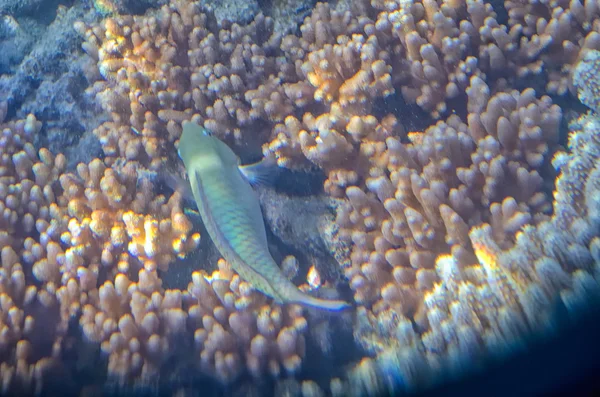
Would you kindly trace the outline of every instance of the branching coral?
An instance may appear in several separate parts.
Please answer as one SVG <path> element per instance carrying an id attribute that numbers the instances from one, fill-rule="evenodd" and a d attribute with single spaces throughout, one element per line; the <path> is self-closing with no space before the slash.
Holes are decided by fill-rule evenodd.
<path id="1" fill-rule="evenodd" d="M 76 175 L 65 172 L 66 159 L 61 155 L 55 156 L 43 148 L 37 154 L 30 141 L 42 125 L 32 115 L 26 119 L 3 125 L 2 158 L 2 243 L 2 322 L 5 336 L 3 382 L 6 391 L 21 387 L 41 387 L 44 369 L 50 365 L 60 365 L 61 346 L 70 318 L 85 313 L 100 300 L 108 311 L 106 287 L 101 285 L 107 280 L 123 278 L 143 267 L 145 279 L 154 277 L 160 287 L 156 267 L 164 268 L 178 256 L 184 256 L 198 245 L 199 235 L 191 233 L 191 226 L 181 211 L 177 193 L 167 202 L 164 197 L 155 195 L 148 181 L 142 180 L 138 191 L 138 176 L 133 168 L 108 168 L 98 159 L 88 165 L 80 164 Z M 139 297 L 130 291 L 123 304 L 139 301 Z M 165 239 L 157 240 L 159 232 Z M 103 332 L 111 332 L 108 326 Z"/>
<path id="2" fill-rule="evenodd" d="M 188 310 L 191 326 L 194 330 L 194 341 L 200 353 L 200 367 L 223 381 L 231 381 L 246 367 L 252 375 L 258 378 L 267 373 L 275 377 L 281 376 L 282 372 L 293 374 L 299 370 L 304 354 L 304 333 L 307 327 L 307 321 L 303 316 L 301 307 L 296 305 L 282 306 L 267 302 L 263 295 L 253 290 L 251 286 L 234 274 L 226 262 L 220 260 L 218 269 L 209 276 L 198 272 L 193 273 L 188 291 L 192 300 Z"/>
<path id="3" fill-rule="evenodd" d="M 572 122 L 567 153 L 560 151 L 555 154 L 552 164 L 560 171 L 554 192 L 553 215 L 533 224 L 524 225 L 515 235 L 514 244 L 503 248 L 495 236 L 493 221 L 471 228 L 467 236 L 477 260 L 457 250 L 450 255 L 439 255 L 435 262 L 435 274 L 438 278 L 424 295 L 423 301 L 429 328 L 425 333 L 414 327 L 406 316 L 386 311 L 375 318 L 366 310 L 360 311 L 359 336 L 370 349 L 380 352 L 375 360 L 369 360 L 356 366 L 345 385 L 353 390 L 367 388 L 383 390 L 399 387 L 409 388 L 430 384 L 435 375 L 426 380 L 422 376 L 426 373 L 444 376 L 451 372 L 457 374 L 486 357 L 504 356 L 520 348 L 532 334 L 544 337 L 557 331 L 555 309 L 559 300 L 573 318 L 579 318 L 583 312 L 599 299 L 598 263 L 599 183 L 598 159 L 600 155 L 599 122 L 597 115 L 586 115 Z M 574 84 L 582 89 L 581 97 L 592 107 L 596 98 L 591 93 L 598 82 L 598 68 L 590 52 L 577 68 L 580 72 L 576 73 Z M 368 379 L 386 379 L 389 370 L 395 373 L 396 381 L 374 384 Z M 376 343 L 391 338 L 397 343 L 394 348 Z"/>
<path id="4" fill-rule="evenodd" d="M 512 245 L 511 236 L 524 225 L 542 219 L 551 208 L 542 190 L 542 179 L 538 171 L 552 146 L 557 143 L 561 111 L 546 97 L 537 100 L 532 89 L 523 92 L 499 93 L 490 98 L 487 105 L 469 114 L 467 125 L 455 116 L 444 122 L 439 122 L 421 134 L 409 134 L 411 143 L 407 145 L 392 137 L 386 139 L 384 154 L 372 157 L 371 175 L 366 179 L 366 189 L 354 186 L 345 189 L 349 202 L 340 208 L 337 221 L 353 244 L 351 265 L 346 271 L 357 301 L 366 304 L 378 303 L 379 309 L 400 304 L 402 314 L 411 316 L 421 309 L 419 295 L 430 288 L 434 280 L 432 272 L 437 255 L 452 252 L 468 257 L 473 253 L 468 236 L 470 227 L 482 222 L 491 222 L 495 240 L 502 245 Z M 475 76 L 468 91 L 474 95 L 489 92 L 488 86 Z"/>
<path id="5" fill-rule="evenodd" d="M 512 31 L 521 32 L 519 57 L 527 64 L 536 66 L 531 70 L 537 73 L 545 72 L 548 76 L 547 90 L 551 93 L 565 94 L 572 84 L 570 78 L 573 68 L 589 49 L 596 50 L 600 49 L 600 38 L 595 22 L 600 15 L 600 9 L 597 4 L 590 2 L 578 1 L 560 1 L 538 6 L 534 1 L 506 1 L 505 6 L 509 16 L 508 25 Z"/>
<path id="6" fill-rule="evenodd" d="M 60 275 L 56 266 L 56 246 L 51 241 L 49 227 L 55 223 L 53 216 L 56 209 L 55 194 L 52 184 L 64 168 L 65 160 L 63 155 L 55 157 L 45 150 L 35 151 L 31 143 L 34 134 L 39 131 L 41 124 L 32 114 L 27 119 L 1 124 L 0 157 L 2 173 L 0 183 L 1 198 L 0 205 L 2 216 L 0 223 L 0 233 L 2 244 L 0 278 L 0 349 L 2 381 L 2 389 L 5 394 L 11 390 L 40 391 L 44 383 L 44 371 L 59 364 L 62 340 L 67 328 L 67 318 L 59 316 L 60 307 L 57 295 Z M 47 262 L 32 270 L 31 266 L 36 252 L 47 258 Z M 39 236 L 40 243 L 35 243 L 34 252 L 28 250 L 33 236 Z M 52 252 L 46 256 L 42 244 Z M 33 282 L 35 276 L 39 283 Z"/>
<path id="7" fill-rule="evenodd" d="M 276 57 L 269 55 L 278 46 L 279 36 L 271 32 L 273 24 L 270 18 L 260 16 L 248 26 L 232 25 L 230 29 L 217 30 L 210 14 L 205 14 L 198 3 L 175 2 L 162 8 L 158 16 L 117 17 L 106 20 L 102 25 L 89 29 L 79 22 L 75 27 L 86 39 L 84 49 L 98 64 L 98 70 L 105 80 L 96 82 L 91 90 L 105 111 L 112 115 L 112 121 L 104 124 L 95 131 L 111 164 L 118 158 L 139 162 L 155 171 L 165 162 L 165 157 L 181 133 L 181 121 L 193 119 L 202 122 L 206 128 L 222 135 L 232 135 L 241 141 L 241 128 L 262 116 L 276 120 L 281 118 L 280 114 L 291 106 L 283 92 L 272 92 L 280 89 L 280 82 L 285 79 L 286 67 L 280 73 Z"/>

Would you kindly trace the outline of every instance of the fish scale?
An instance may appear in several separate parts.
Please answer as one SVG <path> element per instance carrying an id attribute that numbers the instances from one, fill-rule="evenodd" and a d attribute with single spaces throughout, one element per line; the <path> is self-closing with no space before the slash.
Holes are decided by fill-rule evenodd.
<path id="1" fill-rule="evenodd" d="M 240 201 L 240 193 L 233 190 L 231 184 L 224 183 L 228 178 L 210 178 L 207 174 L 201 182 L 198 190 L 200 195 L 205 197 L 199 200 L 208 203 L 208 212 L 213 215 L 206 218 L 212 218 L 213 222 L 208 222 L 207 229 L 213 240 L 223 255 L 242 276 L 247 281 L 256 288 L 276 298 L 280 297 L 275 292 L 268 281 L 259 279 L 252 274 L 236 266 L 237 260 L 226 253 L 231 251 L 235 252 L 239 258 L 245 262 L 254 263 L 262 268 L 262 273 L 272 274 L 278 270 L 276 263 L 264 263 L 265 256 L 270 254 L 262 252 L 262 248 L 255 237 L 259 234 L 266 233 L 263 225 L 254 225 L 247 212 L 243 210 L 245 206 Z M 254 195 L 253 191 L 243 193 Z M 232 197 L 229 199 L 222 199 L 222 197 Z M 219 233 L 224 238 L 219 238 Z M 272 269 L 273 265 L 277 269 Z"/>
<path id="2" fill-rule="evenodd" d="M 289 280 L 283 274 L 268 250 L 266 232 L 258 197 L 240 170 L 238 158 L 228 146 L 214 137 L 209 135 L 200 127 L 192 123 L 186 123 L 179 144 L 179 153 L 185 165 L 199 212 L 209 235 L 220 253 L 238 274 L 254 288 L 282 303 L 295 303 L 328 310 L 336 311 L 350 307 L 345 301 L 319 299 L 301 291 Z"/>

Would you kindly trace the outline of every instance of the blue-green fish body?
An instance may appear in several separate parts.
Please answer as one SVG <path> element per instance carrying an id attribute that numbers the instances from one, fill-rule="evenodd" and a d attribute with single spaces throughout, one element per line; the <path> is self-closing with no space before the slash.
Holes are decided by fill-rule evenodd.
<path id="1" fill-rule="evenodd" d="M 266 232 L 259 202 L 257 195 L 244 175 L 239 159 L 227 145 L 218 139 L 206 133 L 204 129 L 193 123 L 185 123 L 179 143 L 179 154 L 185 165 L 192 191 L 202 220 L 212 240 L 221 254 L 239 275 L 256 289 L 282 303 L 295 303 L 330 310 L 340 310 L 350 306 L 344 301 L 320 299 L 304 293 L 283 275 L 268 249 Z"/>

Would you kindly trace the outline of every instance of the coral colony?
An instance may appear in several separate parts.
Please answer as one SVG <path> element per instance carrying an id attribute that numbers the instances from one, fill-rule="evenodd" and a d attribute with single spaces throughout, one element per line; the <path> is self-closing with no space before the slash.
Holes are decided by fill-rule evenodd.
<path id="1" fill-rule="evenodd" d="M 579 0 L 544 2 L 521 0 L 504 0 L 505 17 L 481 0 L 358 0 L 347 7 L 318 3 L 295 35 L 275 32 L 273 20 L 259 13 L 251 24 L 217 23 L 210 8 L 193 1 L 174 1 L 140 16 L 113 15 L 95 23 L 74 23 L 89 61 L 87 91 L 107 117 L 94 131 L 104 155 L 69 169 L 65 155 L 32 145 L 43 124 L 32 114 L 25 118 L 7 117 L 7 105 L 0 96 L 0 369 L 2 392 L 42 390 L 49 374 L 64 366 L 64 356 L 79 346 L 100 346 L 99 362 L 109 379 L 123 385 L 149 385 L 165 374 L 167 363 L 185 356 L 194 371 L 228 385 L 244 379 L 271 379 L 276 388 L 285 382 L 297 382 L 297 396 L 358 395 L 398 388 L 416 390 L 479 365 L 487 357 L 505 357 L 533 336 L 553 333 L 553 309 L 559 301 L 575 319 L 600 293 L 600 120 L 592 113 L 571 121 L 568 142 L 560 124 L 566 115 L 551 97 L 577 96 L 593 110 L 600 110 L 600 9 L 596 2 Z M 319 170 L 326 175 L 322 193 L 340 202 L 325 239 L 331 239 L 332 263 L 343 276 L 339 280 L 316 274 L 310 263 L 294 263 L 330 290 L 350 288 L 351 310 L 317 318 L 301 305 L 276 303 L 239 277 L 224 260 L 193 264 L 182 289 L 164 287 L 163 277 L 182 262 L 190 261 L 202 242 L 180 191 L 159 189 L 160 179 L 147 176 L 178 167 L 177 148 L 184 121 L 195 122 L 228 144 L 239 155 L 246 147 L 262 147 L 263 155 L 276 157 L 278 166 L 298 171 Z M 293 380 L 311 362 L 305 346 L 319 335 L 331 335 L 336 315 L 349 317 L 355 346 L 363 356 L 324 379 Z M 411 133 L 400 107 L 421 112 L 428 125 Z M 294 281 L 310 294 L 310 284 Z M 176 347 L 182 343 L 193 347 L 182 352 Z M 319 325 L 326 332 L 310 332 Z"/>

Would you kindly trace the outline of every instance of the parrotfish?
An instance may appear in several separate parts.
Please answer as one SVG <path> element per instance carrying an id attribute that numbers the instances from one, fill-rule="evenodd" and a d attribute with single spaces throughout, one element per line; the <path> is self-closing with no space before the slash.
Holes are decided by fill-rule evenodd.
<path id="1" fill-rule="evenodd" d="M 238 274 L 254 288 L 271 297 L 278 303 L 294 303 L 327 310 L 336 311 L 350 307 L 346 301 L 320 299 L 304 292 L 284 276 L 268 249 L 266 231 L 258 196 L 252 187 L 250 182 L 264 175 L 264 161 L 243 167 L 238 157 L 225 143 L 210 134 L 203 128 L 191 122 L 184 124 L 178 150 L 180 156 L 184 163 L 198 211 L 210 237 L 220 253 Z"/>

